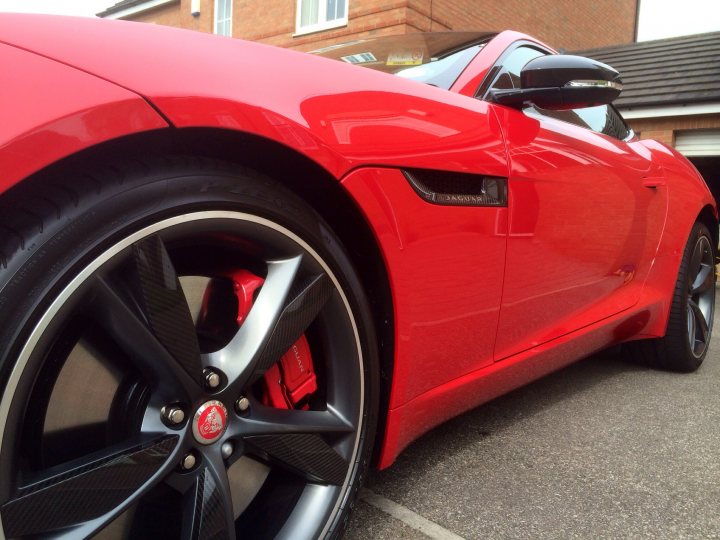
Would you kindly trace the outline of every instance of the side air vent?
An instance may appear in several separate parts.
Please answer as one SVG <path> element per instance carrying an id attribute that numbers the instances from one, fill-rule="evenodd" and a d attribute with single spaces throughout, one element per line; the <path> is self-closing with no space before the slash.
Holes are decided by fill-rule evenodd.
<path id="1" fill-rule="evenodd" d="M 507 207 L 507 178 L 493 177 L 472 174 L 422 169 L 411 169 L 403 171 L 410 184 L 420 197 L 433 204 L 451 206 L 478 206 Z"/>

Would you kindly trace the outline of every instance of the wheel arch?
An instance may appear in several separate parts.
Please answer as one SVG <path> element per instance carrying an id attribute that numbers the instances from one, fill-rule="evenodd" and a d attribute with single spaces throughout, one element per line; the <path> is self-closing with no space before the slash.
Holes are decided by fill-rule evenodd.
<path id="1" fill-rule="evenodd" d="M 705 205 L 698 215 L 696 220 L 704 224 L 710 232 L 712 236 L 714 246 L 717 250 L 720 232 L 718 229 L 718 220 L 714 208 L 710 205 Z"/>
<path id="2" fill-rule="evenodd" d="M 366 219 L 354 200 L 333 175 L 314 161 L 295 150 L 269 139 L 243 132 L 214 128 L 171 128 L 138 133 L 100 143 L 56 162 L 38 171 L 9 189 L 8 193 L 30 182 L 48 182 L 67 171 L 83 171 L 101 167 L 111 162 L 140 156 L 167 155 L 172 154 L 215 159 L 251 168 L 280 182 L 298 195 L 320 214 L 343 243 L 363 285 L 371 307 L 378 339 L 381 373 L 380 404 L 374 461 L 376 462 L 384 436 L 394 364 L 394 311 L 388 273 L 380 247 Z M 1 205 L 4 194 L 0 194 Z"/>

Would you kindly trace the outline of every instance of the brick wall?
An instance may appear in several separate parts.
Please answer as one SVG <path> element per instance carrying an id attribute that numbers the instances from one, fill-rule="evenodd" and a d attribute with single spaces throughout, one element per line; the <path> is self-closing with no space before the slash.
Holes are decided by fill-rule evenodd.
<path id="1" fill-rule="evenodd" d="M 497 30 L 512 29 L 530 34 L 558 48 L 573 50 L 633 42 L 637 0 L 349 0 L 349 21 L 348 26 L 294 37 L 297 0 L 233 0 L 233 36 L 306 51 L 334 43 L 370 36 L 432 30 Z M 190 13 L 190 0 L 181 0 L 180 4 L 175 4 L 129 17 L 134 20 L 164 24 L 208 32 L 212 32 L 214 0 L 202 0 L 201 16 L 193 18 Z"/>
<path id="2" fill-rule="evenodd" d="M 349 25 L 345 27 L 294 38 L 296 1 L 292 0 L 266 0 L 261 3 L 248 0 L 241 0 L 238 15 L 245 22 L 240 21 L 238 37 L 306 50 L 338 42 L 374 35 L 419 31 L 464 30 L 496 30 L 513 29 L 533 35 L 553 46 L 570 50 L 598 47 L 634 41 L 636 0 L 349 0 Z"/>
<path id="3" fill-rule="evenodd" d="M 530 34 L 557 48 L 575 50 L 634 42 L 635 21 L 637 2 L 633 0 L 520 0 L 432 0 L 433 18 L 455 30 L 472 29 L 505 30 L 511 29 Z M 418 4 L 430 5 L 430 0 L 416 0 Z"/>
<path id="4" fill-rule="evenodd" d="M 201 0 L 201 14 L 197 17 L 193 17 L 191 13 L 190 0 L 181 0 L 179 4 L 172 4 L 160 7 L 133 15 L 126 18 L 135 21 L 152 23 L 206 32 L 213 32 L 213 20 L 214 0 Z"/>
<path id="5" fill-rule="evenodd" d="M 348 22 L 347 26 L 299 36 L 295 36 L 296 0 L 265 0 L 261 6 L 250 0 L 240 0 L 241 12 L 238 16 L 245 20 L 239 22 L 237 37 L 302 50 L 309 50 L 340 42 L 372 36 L 391 34 L 400 34 L 419 30 L 408 20 L 410 11 L 407 0 L 350 0 Z"/>
<path id="6" fill-rule="evenodd" d="M 641 139 L 654 139 L 674 147 L 675 141 L 675 135 L 678 131 L 704 129 L 720 129 L 720 114 L 712 114 L 710 115 L 702 115 L 679 117 L 672 117 L 628 120 L 628 123 Z"/>

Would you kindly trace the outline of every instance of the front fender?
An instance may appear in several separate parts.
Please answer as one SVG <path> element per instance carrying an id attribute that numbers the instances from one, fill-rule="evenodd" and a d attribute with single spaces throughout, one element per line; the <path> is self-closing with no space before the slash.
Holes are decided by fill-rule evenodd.
<path id="1" fill-rule="evenodd" d="M 150 103 L 176 128 L 217 128 L 250 134 L 274 141 L 303 154 L 338 180 L 354 169 L 365 166 L 409 167 L 481 173 L 493 176 L 505 176 L 507 167 L 501 134 L 489 117 L 487 103 L 453 92 L 341 62 L 266 45 L 166 27 L 120 21 L 0 14 L 0 40 L 51 58 L 136 92 Z"/>
<path id="2" fill-rule="evenodd" d="M 145 100 L 136 94 L 111 83 L 76 69 L 33 53 L 0 43 L 0 63 L 4 71 L 4 82 L 0 89 L 0 160 L 0 192 L 4 192 L 24 178 L 54 162 L 89 147 L 108 140 L 142 131 L 167 127 L 167 123 Z"/>

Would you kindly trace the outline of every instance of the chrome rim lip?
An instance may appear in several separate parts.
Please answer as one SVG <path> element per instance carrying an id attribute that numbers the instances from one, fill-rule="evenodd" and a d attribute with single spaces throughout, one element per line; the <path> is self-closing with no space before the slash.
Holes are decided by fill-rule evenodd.
<path id="1" fill-rule="evenodd" d="M 286 228 L 272 221 L 255 215 L 242 212 L 220 211 L 200 211 L 169 218 L 143 228 L 127 236 L 105 251 L 80 271 L 60 293 L 43 314 L 24 345 L 10 374 L 0 402 L 0 456 L 3 451 L 4 435 L 12 401 L 23 373 L 34 349 L 40 341 L 47 328 L 64 305 L 92 274 L 119 253 L 136 242 L 150 235 L 177 225 L 206 220 L 219 219 L 244 221 L 263 226 L 282 234 L 299 245 L 319 264 L 330 278 L 344 306 L 351 323 L 358 357 L 359 403 L 356 435 L 347 473 L 342 486 L 309 486 L 288 519 L 290 523 L 301 508 L 306 494 L 313 499 L 308 507 L 317 507 L 317 503 L 324 502 L 333 497 L 337 499 L 320 535 L 325 536 L 341 505 L 343 499 L 338 495 L 344 492 L 352 476 L 363 429 L 363 419 L 365 388 L 364 371 L 364 361 L 358 328 L 348 299 L 336 276 L 327 264 L 314 249 L 301 238 Z M 2 521 L 0 517 L 0 540 L 5 540 L 5 536 Z"/>
<path id="2" fill-rule="evenodd" d="M 688 343 L 691 353 L 696 359 L 702 357 L 708 348 L 711 336 L 714 314 L 714 308 L 715 286 L 708 289 L 694 294 L 689 290 L 688 294 L 687 319 Z M 715 270 L 713 256 L 713 251 L 710 242 L 706 236 L 701 236 L 697 241 L 693 250 L 693 256 L 698 250 L 702 250 L 702 254 L 700 262 L 700 267 L 697 272 L 690 276 L 688 288 L 690 289 L 699 275 L 703 265 L 709 265 L 714 276 Z M 700 340 L 696 339 L 698 335 L 698 322 L 695 314 L 689 302 L 694 302 L 697 306 L 707 324 L 708 330 L 704 340 Z"/>

